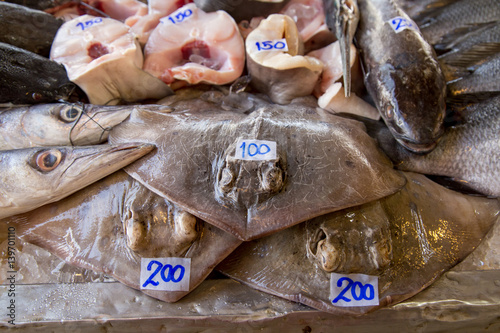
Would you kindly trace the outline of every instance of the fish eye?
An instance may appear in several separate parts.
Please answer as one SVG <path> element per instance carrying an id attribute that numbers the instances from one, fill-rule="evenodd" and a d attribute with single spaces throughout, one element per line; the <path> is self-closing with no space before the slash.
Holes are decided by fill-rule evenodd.
<path id="1" fill-rule="evenodd" d="M 38 153 L 35 158 L 35 162 L 36 166 L 40 171 L 45 172 L 49 172 L 55 169 L 60 163 L 62 159 L 62 152 L 56 149 L 49 150 L 45 150 Z"/>
<path id="2" fill-rule="evenodd" d="M 233 187 L 235 178 L 236 178 L 234 173 L 233 172 L 229 167 L 224 167 L 220 175 L 220 178 L 218 183 L 221 190 L 222 191 L 226 193 L 231 191 Z"/>
<path id="3" fill-rule="evenodd" d="M 271 192 L 277 192 L 282 188 L 283 184 L 283 172 L 280 167 L 276 166 L 264 171 L 261 176 L 261 183 L 264 190 Z"/>
<path id="4" fill-rule="evenodd" d="M 387 119 L 392 119 L 394 116 L 394 107 L 392 105 L 388 105 L 386 108 L 385 112 L 386 114 Z"/>
<path id="5" fill-rule="evenodd" d="M 79 107 L 75 105 L 70 105 L 70 106 L 62 108 L 60 112 L 60 119 L 66 122 L 72 122 L 76 120 L 80 115 L 82 111 L 83 110 Z"/>

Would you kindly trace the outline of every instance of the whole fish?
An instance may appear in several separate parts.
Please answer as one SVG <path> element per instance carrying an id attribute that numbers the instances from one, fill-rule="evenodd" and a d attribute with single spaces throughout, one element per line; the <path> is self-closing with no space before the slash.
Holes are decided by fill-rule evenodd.
<path id="1" fill-rule="evenodd" d="M 318 217 L 264 238 L 244 243 L 221 263 L 216 269 L 228 276 L 256 289 L 302 303 L 317 309 L 339 315 L 360 315 L 407 299 L 427 287 L 441 275 L 462 260 L 477 247 L 500 216 L 500 204 L 498 200 L 465 195 L 447 189 L 418 174 L 406 173 L 407 183 L 401 191 L 377 201 Z M 352 276 L 351 290 L 343 277 L 350 274 L 363 274 L 371 276 L 372 281 L 366 282 Z M 348 292 L 342 293 L 334 292 L 335 285 Z M 367 293 L 368 283 L 374 290 Z M 331 273 L 341 274 L 341 280 Z M 376 301 L 367 305 L 368 300 Z"/>
<path id="2" fill-rule="evenodd" d="M 219 10 L 223 10 L 230 14 L 235 20 L 237 22 L 244 20 L 250 20 L 254 17 L 261 16 L 267 16 L 271 14 L 278 13 L 290 0 L 248 0 L 194 0 L 196 6 L 206 12 L 211 12 Z"/>
<path id="3" fill-rule="evenodd" d="M 324 6 L 326 22 L 330 30 L 334 32 L 340 43 L 340 47 L 343 71 L 343 76 L 345 96 L 349 98 L 351 89 L 351 58 L 350 51 L 351 47 L 359 20 L 359 11 L 357 3 L 357 0 L 323 0 Z"/>
<path id="4" fill-rule="evenodd" d="M 0 218 L 9 216 L 29 211 L 51 202 L 57 201 L 110 174 L 115 171 L 120 169 L 151 151 L 155 147 L 150 144 L 127 143 L 118 145 L 102 145 L 75 147 L 30 148 L 0 151 Z"/>
<path id="5" fill-rule="evenodd" d="M 332 115 L 316 107 L 316 100 L 312 106 L 301 100 L 297 100 L 285 106 L 262 102 L 250 115 L 225 111 L 220 104 L 205 101 L 200 98 L 174 104 L 175 112 L 161 113 L 137 110 L 132 113 L 130 119 L 115 127 L 110 133 L 109 141 L 113 143 L 137 141 L 154 143 L 158 148 L 155 152 L 124 169 L 131 176 L 192 214 L 234 235 L 242 240 L 249 240 L 272 233 L 316 216 L 347 207 L 368 202 L 395 192 L 404 185 L 404 180 L 387 159 L 377 148 L 374 141 L 366 133 L 363 124 Z"/>
<path id="6" fill-rule="evenodd" d="M 445 107 L 446 83 L 435 53 L 431 46 L 425 41 L 417 27 L 405 13 L 390 0 L 362 0 L 358 2 L 360 13 L 360 20 L 356 35 L 356 39 L 361 51 L 361 58 L 365 73 L 365 84 L 383 119 L 398 142 L 407 149 L 419 153 L 424 153 L 432 150 L 443 131 L 443 122 L 445 114 Z"/>
<path id="7" fill-rule="evenodd" d="M 423 18 L 417 22 L 426 40 L 432 45 L 440 43 L 443 37 L 451 33 L 455 33 L 460 31 L 464 32 L 474 28 L 478 25 L 498 21 L 500 16 L 500 8 L 498 0 L 476 0 L 472 1 L 466 0 L 459 0 L 441 8 Z"/>
<path id="8" fill-rule="evenodd" d="M 0 31 L 3 31 L 0 35 L 0 42 L 7 43 L 41 55 L 48 58 L 53 39 L 63 21 L 55 18 L 51 15 L 41 11 L 27 8 L 23 6 L 4 2 L 0 2 Z"/>
<path id="9" fill-rule="evenodd" d="M 131 287 L 140 290 L 150 296 L 169 302 L 176 301 L 197 287 L 220 261 L 235 249 L 242 242 L 236 238 L 186 212 L 162 197 L 158 196 L 121 170 L 57 202 L 46 205 L 30 212 L 3 219 L 0 223 L 7 223 L 9 227 L 16 227 L 16 236 L 49 251 L 72 265 L 106 274 Z M 189 279 L 189 291 L 161 291 L 142 289 L 140 284 L 141 258 L 170 258 L 191 258 L 191 265 Z M 161 279 L 159 273 L 155 278 Z"/>
<path id="10" fill-rule="evenodd" d="M 23 148 L 48 146 L 91 145 L 106 142 L 110 129 L 125 120 L 135 108 L 147 109 L 158 112 L 168 112 L 170 107 L 156 105 L 126 106 L 103 106 L 87 104 L 52 103 L 54 104 L 40 104 L 29 106 L 6 108 L 0 108 L 0 139 L 0 150 L 18 149 Z"/>
<path id="11" fill-rule="evenodd" d="M 0 43 L 0 103 L 27 104 L 46 103 L 61 100 L 67 100 L 75 88 L 75 85 L 69 80 L 64 66 L 39 55 L 5 43 Z"/>
<path id="12" fill-rule="evenodd" d="M 381 147 L 393 161 L 397 169 L 434 175 L 449 177 L 469 188 L 489 196 L 500 196 L 500 135 L 500 95 L 484 101 L 466 106 L 463 110 L 458 110 L 461 120 L 454 126 L 447 128 L 439 143 L 433 151 L 425 155 L 414 154 L 396 145 L 386 129 L 381 129 L 376 136 Z"/>

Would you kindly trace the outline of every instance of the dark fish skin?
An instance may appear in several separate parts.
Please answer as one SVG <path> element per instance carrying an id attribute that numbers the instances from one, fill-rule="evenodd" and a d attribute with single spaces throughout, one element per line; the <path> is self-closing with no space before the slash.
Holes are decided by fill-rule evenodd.
<path id="1" fill-rule="evenodd" d="M 466 106 L 462 109 L 457 109 L 460 122 L 453 126 L 447 128 L 439 143 L 433 151 L 425 155 L 414 154 L 397 146 L 387 130 L 379 130 L 376 136 L 380 146 L 393 161 L 397 169 L 433 175 L 449 177 L 484 195 L 500 197 L 500 95 L 488 100 Z"/>
<path id="2" fill-rule="evenodd" d="M 457 0 L 397 0 L 398 5 L 412 18 L 416 20 L 420 17 L 427 14 L 440 8 L 456 1 Z"/>
<path id="3" fill-rule="evenodd" d="M 444 38 L 440 44 L 434 45 L 435 50 L 439 53 L 441 53 L 439 59 L 448 62 L 455 59 L 463 57 L 463 53 L 467 51 L 472 50 L 476 47 L 480 46 L 484 49 L 484 45 L 500 45 L 500 21 L 490 23 L 478 26 L 473 30 L 466 33 L 459 31 L 456 33 L 449 34 Z M 497 53 L 499 49 L 495 49 Z"/>
<path id="4" fill-rule="evenodd" d="M 41 11 L 28 8 L 23 6 L 4 2 L 0 2 L 0 35 L 0 42 L 7 43 L 44 56 L 48 58 L 53 40 L 58 29 L 62 25 L 63 21 L 51 15 Z"/>
<path id="5" fill-rule="evenodd" d="M 445 113 L 445 104 L 446 86 L 444 77 L 434 51 L 418 31 L 406 29 L 396 34 L 388 21 L 396 17 L 410 18 L 391 0 L 363 0 L 358 2 L 360 13 L 360 20 L 356 34 L 356 40 L 361 52 L 361 58 L 365 75 L 365 84 L 383 119 L 398 142 L 408 149 L 418 153 L 424 153 L 432 150 L 443 131 L 443 121 Z"/>
<path id="6" fill-rule="evenodd" d="M 12 3 L 39 10 L 44 10 L 58 6 L 62 5 L 62 4 L 70 2 L 72 0 L 17 0 L 10 0 L 4 1 L 6 0 L 0 0 L 3 2 L 7 2 Z"/>
<path id="7" fill-rule="evenodd" d="M 211 12 L 219 10 L 223 10 L 230 14 L 235 20 L 237 22 L 244 20 L 250 20 L 254 17 L 263 16 L 267 16 L 274 13 L 278 13 L 290 0 L 284 0 L 276 2 L 269 1 L 249 0 L 193 0 L 196 6 L 206 12 Z"/>
<path id="8" fill-rule="evenodd" d="M 46 103 L 61 100 L 67 100 L 75 88 L 75 85 L 69 81 L 66 71 L 64 66 L 34 53 L 25 50 L 5 43 L 0 43 L 0 103 L 27 104 Z"/>
<path id="9" fill-rule="evenodd" d="M 433 45 L 439 43 L 443 37 L 450 33 L 460 30 L 472 27 L 475 25 L 498 21 L 500 16 L 500 6 L 498 0 L 462 0 L 451 3 L 450 5 L 443 7 L 422 19 L 417 21 L 424 36 L 429 43 Z"/>

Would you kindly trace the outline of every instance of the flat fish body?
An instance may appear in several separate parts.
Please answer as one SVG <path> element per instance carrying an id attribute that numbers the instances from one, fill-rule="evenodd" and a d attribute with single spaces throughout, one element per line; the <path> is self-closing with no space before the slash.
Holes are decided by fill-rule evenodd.
<path id="1" fill-rule="evenodd" d="M 0 42 L 7 43 L 41 55 L 45 57 L 49 57 L 52 42 L 56 33 L 63 21 L 55 18 L 51 15 L 41 11 L 35 10 L 19 5 L 11 4 L 4 2 L 0 2 L 0 29 L 2 33 L 0 37 Z"/>
<path id="2" fill-rule="evenodd" d="M 52 102 L 60 100 L 67 100 L 75 88 L 74 84 L 70 82 L 64 66 L 39 55 L 5 43 L 0 43 L 0 103 L 25 104 L 31 104 Z"/>
<path id="3" fill-rule="evenodd" d="M 113 129 L 108 140 L 113 143 L 135 141 L 156 143 L 157 150 L 139 162 L 124 169 L 133 177 L 194 215 L 244 240 L 248 240 L 269 234 L 322 214 L 371 201 L 393 193 L 404 185 L 404 179 L 378 150 L 373 141 L 366 133 L 361 123 L 334 116 L 314 106 L 293 102 L 287 107 L 263 103 L 249 115 L 234 112 L 222 111 L 220 105 L 197 99 L 190 103 L 183 101 L 185 109 L 175 106 L 175 112 L 166 114 L 136 111 L 132 112 L 131 118 Z"/>
<path id="4" fill-rule="evenodd" d="M 39 208 L 31 212 L 5 219 L 1 222 L 16 227 L 16 233 L 23 240 L 36 245 L 49 251 L 70 264 L 109 275 L 132 288 L 140 289 L 141 258 L 161 258 L 170 257 L 191 258 L 189 291 L 169 291 L 141 290 L 146 294 L 164 301 L 171 302 L 176 301 L 198 286 L 219 262 L 241 243 L 238 239 L 204 222 L 185 212 L 167 200 L 153 193 L 122 171 L 118 171 L 65 199 Z"/>
<path id="5" fill-rule="evenodd" d="M 457 124 L 446 129 L 445 133 L 435 149 L 426 155 L 413 154 L 397 146 L 387 133 L 380 131 L 377 138 L 381 147 L 400 170 L 416 172 L 431 175 L 446 176 L 462 183 L 471 189 L 486 195 L 500 197 L 500 139 L 498 135 L 500 131 L 500 97 L 498 96 L 481 102 L 470 105 L 459 111 L 461 121 Z"/>
<path id="6" fill-rule="evenodd" d="M 254 17 L 261 16 L 267 16 L 271 14 L 278 13 L 290 0 L 269 1 L 249 0 L 241 2 L 237 2 L 224 0 L 195 0 L 194 3 L 201 9 L 206 12 L 211 12 L 219 10 L 223 10 L 229 13 L 235 20 L 237 22 L 244 20 L 250 20 Z"/>
<path id="7" fill-rule="evenodd" d="M 406 300 L 428 286 L 442 274 L 458 263 L 477 247 L 498 218 L 500 211 L 499 200 L 464 195 L 444 188 L 419 174 L 405 173 L 407 184 L 401 191 L 380 200 L 319 217 L 267 237 L 244 243 L 218 266 L 217 270 L 232 278 L 259 290 L 299 302 L 320 310 L 341 315 L 359 315 Z M 330 296 L 331 273 L 342 274 L 364 274 L 372 276 L 378 281 L 379 305 L 364 305 L 340 307 L 333 303 L 337 295 Z M 349 299 L 350 304 L 357 304 L 353 295 L 365 301 L 372 296 L 376 301 L 375 293 L 365 292 L 363 297 L 360 293 L 364 288 L 354 286 L 355 290 L 344 293 L 343 297 Z"/>
<path id="8" fill-rule="evenodd" d="M 365 73 L 365 84 L 383 119 L 398 142 L 408 149 L 420 153 L 428 152 L 434 148 L 437 141 L 443 132 L 443 122 L 445 110 L 446 83 L 435 53 L 432 48 L 424 39 L 416 26 L 406 14 L 391 1 L 387 0 L 363 0 L 358 2 L 360 13 L 360 20 L 356 34 L 356 40 L 360 48 L 361 59 Z"/>
<path id="9" fill-rule="evenodd" d="M 61 4 L 69 2 L 72 0 L 11 0 L 5 2 L 21 5 L 30 8 L 40 10 L 45 10 L 54 7 L 58 5 L 63 5 Z"/>

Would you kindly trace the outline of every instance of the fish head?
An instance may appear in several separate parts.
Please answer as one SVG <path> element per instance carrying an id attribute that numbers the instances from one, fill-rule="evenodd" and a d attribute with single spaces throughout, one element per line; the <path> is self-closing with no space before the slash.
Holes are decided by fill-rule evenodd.
<path id="1" fill-rule="evenodd" d="M 446 106 L 445 99 L 445 84 L 440 85 L 431 74 L 432 69 L 427 67 L 412 69 L 416 71 L 428 71 L 429 75 L 417 75 L 429 81 L 418 84 L 414 84 L 410 78 L 418 76 L 412 75 L 410 69 L 403 72 L 396 69 L 392 63 L 387 63 L 380 72 L 379 76 L 386 88 L 379 94 L 379 110 L 384 121 L 397 141 L 405 148 L 417 153 L 425 153 L 431 151 L 436 145 L 444 130 L 443 124 Z M 401 66 L 411 68 L 411 59 L 405 59 Z"/>
<path id="2" fill-rule="evenodd" d="M 122 216 L 123 228 L 126 240 L 127 246 L 136 253 L 142 257 L 148 258 L 157 257 L 168 257 L 183 256 L 191 246 L 201 235 L 201 223 L 197 218 L 174 205 L 164 198 L 155 194 L 135 181 L 135 191 L 129 191 L 125 200 Z"/>
<path id="3" fill-rule="evenodd" d="M 284 188 L 286 180 L 286 161 L 284 152 L 278 153 L 276 159 L 260 161 L 248 161 L 235 158 L 236 144 L 234 144 L 229 147 L 224 158 L 217 163 L 215 171 L 217 175 L 215 183 L 215 192 L 216 200 L 222 204 L 247 210 L 248 209 L 267 200 L 278 193 Z"/>
<path id="4" fill-rule="evenodd" d="M 388 219 L 378 203 L 371 203 L 361 207 L 360 210 L 342 211 L 328 215 L 327 219 L 320 217 L 307 224 L 307 248 L 309 258 L 325 272 L 377 274 L 390 265 L 392 258 L 392 245 Z"/>

